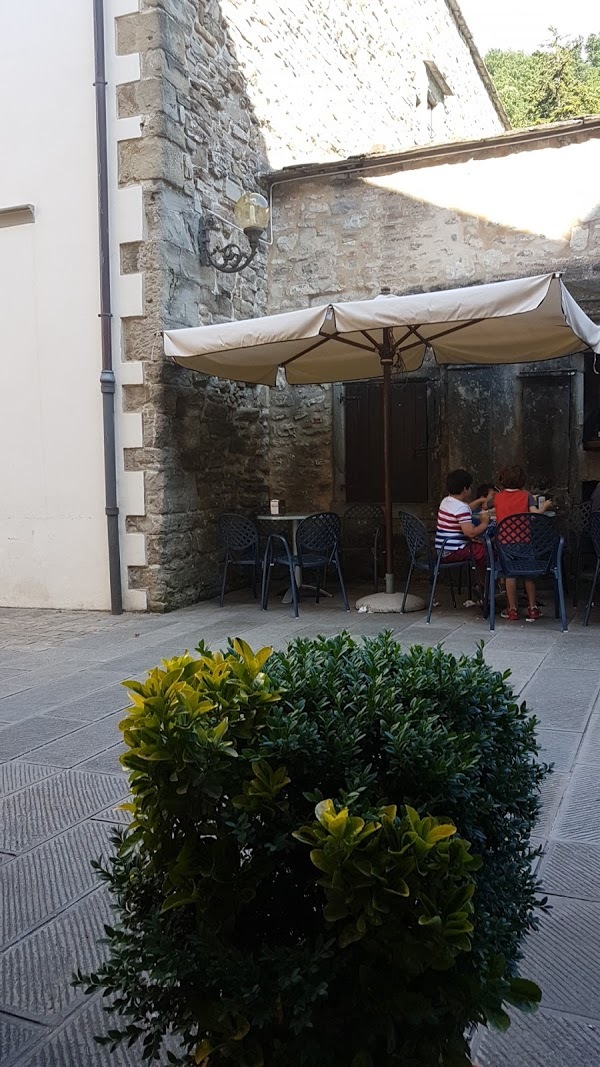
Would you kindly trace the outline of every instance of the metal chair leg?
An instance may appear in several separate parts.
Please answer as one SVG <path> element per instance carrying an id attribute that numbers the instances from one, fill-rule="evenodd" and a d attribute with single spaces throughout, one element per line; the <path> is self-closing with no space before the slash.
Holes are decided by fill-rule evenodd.
<path id="1" fill-rule="evenodd" d="M 583 626 L 588 626 L 592 606 L 594 598 L 599 575 L 600 573 L 600 557 L 597 561 L 593 580 L 583 622 Z"/>
<path id="2" fill-rule="evenodd" d="M 272 553 L 270 541 L 268 541 L 266 546 L 265 553 L 263 560 L 263 570 L 261 596 L 261 609 L 266 611 L 268 604 L 268 598 L 270 582 L 271 558 Z"/>
<path id="3" fill-rule="evenodd" d="M 573 571 L 573 606 L 576 610 L 578 606 L 579 592 L 580 569 L 581 555 L 581 538 L 578 543 L 575 555 Z"/>
<path id="4" fill-rule="evenodd" d="M 229 556 L 227 552 L 226 554 L 224 564 L 223 576 L 220 597 L 220 607 L 224 607 L 224 598 L 226 589 L 227 573 L 228 572 Z"/>
<path id="5" fill-rule="evenodd" d="M 452 573 L 449 569 L 448 574 L 449 582 L 453 606 L 456 610 L 457 605 L 453 582 L 452 579 Z"/>
<path id="6" fill-rule="evenodd" d="M 412 576 L 414 565 L 412 559 L 410 564 L 406 582 L 404 594 L 401 607 L 401 613 L 404 613 L 405 609 L 406 601 L 409 590 L 410 583 Z"/>
<path id="7" fill-rule="evenodd" d="M 335 565 L 337 569 L 338 576 L 343 603 L 346 611 L 350 610 L 344 581 L 340 561 L 339 554 L 336 549 L 334 557 Z"/>
<path id="8" fill-rule="evenodd" d="M 431 592 L 430 597 L 427 616 L 427 623 L 430 624 L 434 600 L 434 596 L 438 578 L 441 562 L 442 554 L 439 550 L 437 557 L 432 580 Z"/>

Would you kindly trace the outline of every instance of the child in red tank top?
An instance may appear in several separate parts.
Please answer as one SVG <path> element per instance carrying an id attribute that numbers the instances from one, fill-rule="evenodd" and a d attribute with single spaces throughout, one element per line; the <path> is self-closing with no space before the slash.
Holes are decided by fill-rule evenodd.
<path id="1" fill-rule="evenodd" d="M 525 489 L 525 473 L 520 466 L 505 467 L 500 473 L 500 483 L 503 489 L 493 497 L 497 523 L 513 515 L 527 513 L 542 514 L 552 507 L 552 502 L 548 500 L 539 509 L 531 492 Z M 506 578 L 507 609 L 502 612 L 502 617 L 512 621 L 518 621 L 517 594 L 517 583 L 515 578 Z M 525 578 L 525 585 L 528 601 L 527 621 L 532 622 L 538 619 L 541 613 L 536 603 L 535 582 L 530 578 Z M 523 534 L 519 541 L 529 540 Z"/>

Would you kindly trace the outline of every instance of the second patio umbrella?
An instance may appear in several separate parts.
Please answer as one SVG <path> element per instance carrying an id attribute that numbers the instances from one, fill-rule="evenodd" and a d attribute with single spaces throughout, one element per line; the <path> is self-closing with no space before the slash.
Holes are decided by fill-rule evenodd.
<path id="1" fill-rule="evenodd" d="M 208 374 L 252 384 L 275 385 L 279 368 L 283 368 L 289 384 L 319 384 L 378 378 L 383 380 L 383 451 L 386 546 L 386 592 L 393 592 L 393 545 L 391 467 L 391 379 L 393 368 L 408 372 L 419 369 L 429 348 L 439 364 L 509 364 L 551 359 L 588 349 L 600 354 L 600 327 L 594 324 L 573 299 L 557 273 L 457 289 L 405 296 L 383 295 L 370 300 L 333 303 L 261 318 L 165 331 L 164 351 L 182 366 Z"/>

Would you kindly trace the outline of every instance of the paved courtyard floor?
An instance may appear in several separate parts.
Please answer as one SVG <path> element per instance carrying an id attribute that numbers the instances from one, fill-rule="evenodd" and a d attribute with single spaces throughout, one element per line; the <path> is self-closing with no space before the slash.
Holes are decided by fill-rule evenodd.
<path id="1" fill-rule="evenodd" d="M 299 620 L 275 600 L 267 615 L 241 596 L 232 596 L 224 610 L 210 602 L 164 616 L 112 616 L 97 613 L 0 609 L 0 1060 L 1 1067 L 138 1067 L 140 1059 L 135 1050 L 110 1054 L 92 1040 L 107 1025 L 100 1004 L 70 987 L 74 968 L 91 969 L 100 959 L 96 940 L 109 916 L 108 902 L 89 864 L 106 851 L 116 806 L 128 792 L 118 760 L 120 748 L 117 724 L 127 697 L 118 682 L 141 674 L 164 657 L 192 647 L 203 637 L 214 648 L 241 634 L 254 648 L 269 643 L 281 648 L 294 634 L 333 634 L 344 627 L 357 636 L 392 627 L 405 643 L 434 644 L 441 641 L 453 653 L 472 652 L 480 639 L 486 640 L 485 657 L 493 668 L 512 671 L 513 683 L 539 718 L 543 754 L 557 768 L 544 787 L 543 814 L 537 834 L 546 847 L 539 872 L 553 907 L 527 945 L 524 972 L 544 987 L 543 1009 L 535 1016 L 518 1017 L 507 1034 L 484 1034 L 476 1056 L 483 1067 L 600 1067 L 600 618 L 585 631 L 575 619 L 566 635 L 551 618 L 533 625 L 499 623 L 494 637 L 473 610 L 439 609 L 428 627 L 422 615 L 372 616 L 342 612 L 338 600 L 302 604 Z"/>

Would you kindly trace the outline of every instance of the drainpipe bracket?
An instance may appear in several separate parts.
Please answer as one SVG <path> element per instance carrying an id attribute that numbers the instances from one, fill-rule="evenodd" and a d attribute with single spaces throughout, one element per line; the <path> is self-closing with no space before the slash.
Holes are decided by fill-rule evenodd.
<path id="1" fill-rule="evenodd" d="M 100 380 L 102 393 L 115 393 L 116 383 L 115 375 L 113 370 L 106 369 L 101 371 Z"/>

